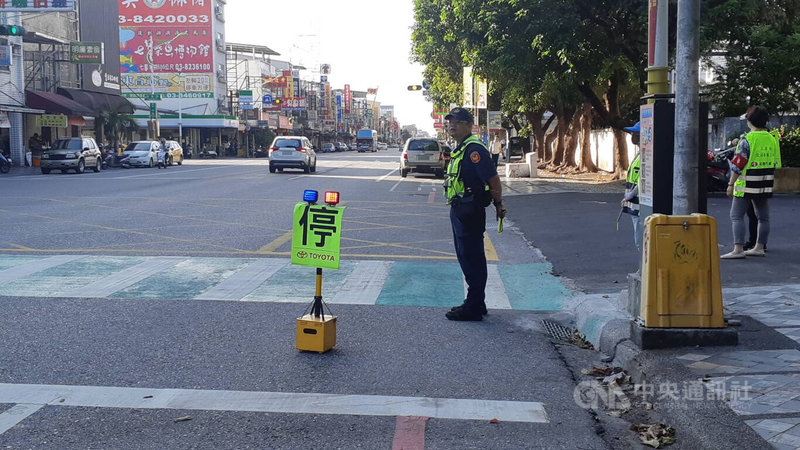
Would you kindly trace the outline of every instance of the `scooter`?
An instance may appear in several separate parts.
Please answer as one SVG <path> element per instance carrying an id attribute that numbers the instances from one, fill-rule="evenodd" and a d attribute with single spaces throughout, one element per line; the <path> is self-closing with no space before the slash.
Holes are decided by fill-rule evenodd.
<path id="1" fill-rule="evenodd" d="M 6 158 L 4 154 L 0 151 L 0 173 L 8 173 L 10 170 L 12 164 L 11 160 Z"/>
<path id="2" fill-rule="evenodd" d="M 726 192 L 730 178 L 730 168 L 729 161 L 733 156 L 736 148 L 736 144 L 723 149 L 708 150 L 707 155 L 706 171 L 707 181 L 707 190 L 710 192 Z"/>
<path id="3" fill-rule="evenodd" d="M 157 159 L 158 159 L 157 165 L 159 169 L 163 168 L 167 168 L 170 164 L 170 156 L 168 150 L 162 146 L 158 153 Z"/>

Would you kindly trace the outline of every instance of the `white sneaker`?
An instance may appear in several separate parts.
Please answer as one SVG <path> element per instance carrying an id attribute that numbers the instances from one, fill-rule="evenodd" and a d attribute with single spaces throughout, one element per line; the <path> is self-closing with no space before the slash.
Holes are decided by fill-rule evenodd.
<path id="1" fill-rule="evenodd" d="M 742 259 L 746 258 L 746 256 L 747 252 L 736 252 L 732 251 L 728 253 L 720 256 L 720 259 Z"/>
<path id="2" fill-rule="evenodd" d="M 754 248 L 753 249 L 747 250 L 743 253 L 747 256 L 764 257 L 766 253 L 762 250 L 758 250 Z"/>

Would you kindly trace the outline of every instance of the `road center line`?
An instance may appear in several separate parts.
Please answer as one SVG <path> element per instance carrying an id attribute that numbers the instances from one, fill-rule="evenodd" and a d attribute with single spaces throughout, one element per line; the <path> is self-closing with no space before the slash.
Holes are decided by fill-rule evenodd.
<path id="1" fill-rule="evenodd" d="M 20 403 L 36 405 L 87 407 L 235 411 L 311 414 L 386 416 L 419 416 L 444 419 L 488 421 L 494 419 L 504 422 L 549 423 L 548 418 L 542 403 L 536 402 L 391 396 L 268 392 L 214 390 L 160 389 L 90 386 L 19 384 L 0 384 L 0 403 Z"/>

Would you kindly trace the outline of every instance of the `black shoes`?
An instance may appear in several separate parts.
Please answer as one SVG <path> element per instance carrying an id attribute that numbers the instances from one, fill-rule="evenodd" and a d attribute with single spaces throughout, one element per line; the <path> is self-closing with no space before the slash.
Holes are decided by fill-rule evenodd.
<path id="1" fill-rule="evenodd" d="M 470 309 L 459 306 L 452 310 L 451 310 L 446 313 L 446 318 L 453 321 L 482 321 L 483 315 Z"/>
<path id="2" fill-rule="evenodd" d="M 487 315 L 488 313 L 487 309 L 485 304 L 482 304 L 480 310 L 481 314 L 483 315 Z M 452 307 L 449 311 L 454 311 L 457 309 L 466 307 L 465 303 L 460 304 L 462 305 Z"/>

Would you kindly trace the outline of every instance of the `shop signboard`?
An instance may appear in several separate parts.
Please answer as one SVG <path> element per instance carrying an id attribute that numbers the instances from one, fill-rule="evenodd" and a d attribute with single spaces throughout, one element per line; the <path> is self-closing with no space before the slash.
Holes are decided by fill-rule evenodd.
<path id="1" fill-rule="evenodd" d="M 104 42 L 93 42 L 71 41 L 69 53 L 70 57 L 70 62 L 74 64 L 95 64 L 100 65 L 104 63 Z"/>
<path id="2" fill-rule="evenodd" d="M 282 99 L 282 103 L 281 106 L 283 110 L 306 110 L 306 97 L 287 97 Z"/>
<path id="3" fill-rule="evenodd" d="M 488 127 L 491 132 L 498 132 L 503 131 L 502 124 L 502 111 L 488 111 Z"/>
<path id="4" fill-rule="evenodd" d="M 286 77 L 280 76 L 275 76 L 273 77 L 265 77 L 263 85 L 268 88 L 285 88 L 287 84 L 287 80 Z"/>
<path id="5" fill-rule="evenodd" d="M 253 94 L 252 90 L 241 90 L 238 92 L 239 98 L 239 103 L 240 109 L 245 110 L 253 110 Z"/>
<path id="6" fill-rule="evenodd" d="M 351 90 L 349 84 L 345 84 L 344 87 L 344 104 L 345 114 L 351 114 L 352 96 Z"/>
<path id="7" fill-rule="evenodd" d="M 4 0 L 0 2 L 0 13 L 13 12 L 39 13 L 44 12 L 70 12 L 74 11 L 75 0 Z"/>
<path id="8" fill-rule="evenodd" d="M 37 127 L 43 127 L 66 128 L 68 125 L 68 116 L 60 114 L 45 114 L 43 115 L 37 115 L 35 121 Z"/>
<path id="9" fill-rule="evenodd" d="M 120 46 L 120 69 L 126 96 L 135 97 L 152 89 L 165 94 L 164 98 L 214 98 L 214 58 L 213 9 L 215 2 L 207 1 L 176 1 L 148 0 L 144 1 L 118 0 L 118 11 Z M 180 79 L 185 81 L 185 90 L 181 86 Z"/>

